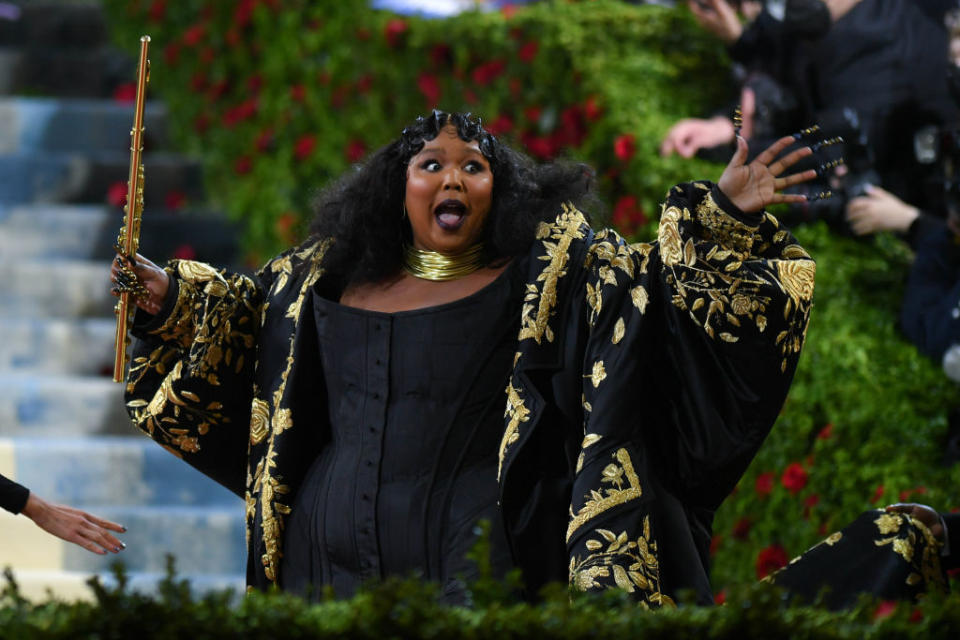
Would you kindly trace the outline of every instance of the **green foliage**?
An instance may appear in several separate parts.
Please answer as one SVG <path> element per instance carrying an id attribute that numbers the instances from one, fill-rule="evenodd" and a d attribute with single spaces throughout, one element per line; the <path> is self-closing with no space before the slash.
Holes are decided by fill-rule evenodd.
<path id="1" fill-rule="evenodd" d="M 245 224 L 252 263 L 258 263 L 301 235 L 312 195 L 365 153 L 395 138 L 402 125 L 434 106 L 479 112 L 488 125 L 540 157 L 565 156 L 586 161 L 597 170 L 603 195 L 613 207 L 613 222 L 627 234 L 651 235 L 651 224 L 643 224 L 669 185 L 695 177 L 717 177 L 720 168 L 700 161 L 658 157 L 658 142 L 675 119 L 703 113 L 728 94 L 723 48 L 693 25 L 686 11 L 600 0 L 593 2 L 544 2 L 509 14 L 475 12 L 444 20 L 400 19 L 355 3 L 309 2 L 305 0 L 221 3 L 208 0 L 152 1 L 104 0 L 118 43 L 133 49 L 144 32 L 153 37 L 151 90 L 169 105 L 171 124 L 183 146 L 203 157 L 210 196 Z M 960 469 L 940 467 L 938 447 L 944 435 L 946 408 L 955 403 L 956 387 L 899 336 L 894 325 L 908 256 L 901 244 L 888 236 L 865 242 L 832 236 L 823 226 L 798 230 L 800 240 L 818 261 L 816 304 L 804 354 L 782 417 L 738 488 L 717 514 L 713 581 L 718 589 L 753 582 L 759 551 L 776 543 L 795 556 L 866 509 L 905 497 L 946 509 L 957 506 Z M 756 491 L 767 481 L 770 492 Z"/>
<path id="2" fill-rule="evenodd" d="M 173 130 L 184 147 L 202 156 L 209 196 L 246 225 L 246 244 L 259 261 L 284 248 L 301 234 L 314 194 L 366 153 L 396 138 L 403 126 L 435 106 L 479 113 L 488 126 L 542 158 L 560 155 L 586 161 L 597 170 L 605 200 L 619 205 L 614 218 L 628 235 L 644 224 L 668 186 L 692 176 L 717 177 L 719 169 L 698 160 L 659 159 L 657 143 L 677 116 L 703 112 L 724 90 L 727 74 L 722 46 L 694 26 L 687 12 L 655 7 L 636 7 L 609 0 L 585 3 L 545 2 L 515 12 L 471 12 L 445 20 L 402 19 L 365 8 L 366 3 L 290 2 L 227 3 L 187 0 L 178 3 L 105 0 L 119 45 L 134 49 L 142 32 L 152 35 L 151 91 L 169 105 Z"/>
<path id="3" fill-rule="evenodd" d="M 942 467 L 940 447 L 945 434 L 947 408 L 955 405 L 957 389 L 932 362 L 921 356 L 898 332 L 895 324 L 909 257 L 904 245 L 889 235 L 866 241 L 835 236 L 823 224 L 797 230 L 798 239 L 817 261 L 815 303 L 805 349 L 786 405 L 773 431 L 733 496 L 721 508 L 713 531 L 718 536 L 713 577 L 715 589 L 755 579 L 756 556 L 761 548 L 777 542 L 793 557 L 852 520 L 865 509 L 902 500 L 925 502 L 945 511 L 960 506 L 956 493 L 960 482 L 960 466 Z M 798 462 L 806 476 L 794 477 L 793 492 L 784 485 L 784 473 L 790 464 Z M 757 490 L 761 474 L 773 474 L 769 495 Z"/>
<path id="4" fill-rule="evenodd" d="M 328 600 L 312 605 L 297 597 L 276 592 L 251 594 L 242 598 L 229 591 L 196 595 L 170 571 L 154 597 L 129 591 L 121 568 L 116 569 L 117 587 L 105 587 L 95 578 L 90 583 L 95 598 L 89 602 L 30 602 L 22 597 L 10 573 L 0 596 L 0 640 L 63 640 L 81 638 L 109 640 L 191 638 L 206 639 L 367 638 L 464 638 L 473 640 L 623 638 L 651 639 L 684 638 L 742 639 L 757 638 L 897 638 L 901 637 L 950 638 L 960 630 L 960 596 L 930 597 L 919 605 L 863 602 L 855 609 L 841 614 L 787 604 L 780 591 L 764 583 L 733 590 L 725 607 L 685 607 L 652 612 L 640 608 L 615 591 L 603 597 L 582 596 L 570 599 L 564 590 L 555 590 L 537 605 L 494 600 L 481 609 L 440 604 L 437 586 L 414 580 L 384 582 L 347 600 Z"/>

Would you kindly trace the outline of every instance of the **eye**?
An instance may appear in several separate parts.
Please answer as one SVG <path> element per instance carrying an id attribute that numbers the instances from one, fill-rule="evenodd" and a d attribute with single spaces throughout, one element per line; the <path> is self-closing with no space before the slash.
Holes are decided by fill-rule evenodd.
<path id="1" fill-rule="evenodd" d="M 473 160 L 466 164 L 464 170 L 469 173 L 474 174 L 485 172 L 486 168 L 480 161 Z"/>
<path id="2" fill-rule="evenodd" d="M 437 160 L 433 159 L 425 159 L 420 163 L 419 167 L 424 170 L 431 172 L 435 172 L 440 170 L 441 166 Z"/>

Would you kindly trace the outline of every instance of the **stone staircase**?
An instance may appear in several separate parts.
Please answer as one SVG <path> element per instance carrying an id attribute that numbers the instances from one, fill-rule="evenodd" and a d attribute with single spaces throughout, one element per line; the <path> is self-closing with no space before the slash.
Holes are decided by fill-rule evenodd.
<path id="1" fill-rule="evenodd" d="M 111 561 L 123 560 L 135 588 L 151 590 L 164 571 L 167 553 L 174 556 L 179 574 L 200 588 L 230 586 L 242 590 L 245 555 L 242 501 L 175 458 L 130 426 L 123 407 L 121 385 L 111 382 L 114 321 L 106 274 L 123 213 L 105 202 L 110 185 L 126 180 L 132 105 L 111 99 L 116 84 L 134 80 L 134 64 L 108 44 L 103 14 L 96 2 L 25 1 L 5 4 L 0 15 L 0 283 L 0 473 L 17 480 L 45 499 L 73 506 L 124 524 L 127 549 L 118 555 L 98 556 L 42 532 L 28 518 L 0 511 L 0 566 L 10 566 L 27 597 L 91 597 L 85 582 L 91 574 L 108 575 Z M 165 210 L 165 194 L 179 191 L 189 203 L 202 203 L 201 176 L 197 163 L 170 150 L 167 140 L 165 107 L 156 101 L 147 102 L 145 159 L 146 195 L 141 251 L 159 263 L 187 244 L 201 260 L 232 265 L 236 256 L 236 231 L 216 214 Z"/>

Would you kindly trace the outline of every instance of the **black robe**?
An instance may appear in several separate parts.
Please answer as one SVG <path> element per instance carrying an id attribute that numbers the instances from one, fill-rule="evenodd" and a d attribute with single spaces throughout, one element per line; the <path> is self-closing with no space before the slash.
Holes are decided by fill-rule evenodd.
<path id="1" fill-rule="evenodd" d="M 708 546 L 713 513 L 738 480 L 769 431 L 781 407 L 798 360 L 810 312 L 815 265 L 808 255 L 771 215 L 739 213 L 709 182 L 674 186 L 663 207 L 658 242 L 628 245 L 613 230 L 593 231 L 576 208 L 565 206 L 553 223 L 541 223 L 528 255 L 529 270 L 518 327 L 518 349 L 505 398 L 505 428 L 499 452 L 500 504 L 513 557 L 531 594 L 550 581 L 567 581 L 578 589 L 623 588 L 650 607 L 670 602 L 680 588 L 693 588 L 702 602 L 712 601 L 708 578 Z M 254 279 L 221 272 L 201 263 L 175 260 L 168 269 L 178 286 L 170 308 L 139 334 L 127 383 L 127 407 L 136 425 L 174 453 L 246 499 L 248 534 L 248 584 L 262 588 L 275 584 L 283 548 L 283 526 L 304 475 L 330 435 L 318 418 L 327 414 L 309 294 L 324 283 L 323 256 L 332 239 L 315 239 L 276 257 Z"/>

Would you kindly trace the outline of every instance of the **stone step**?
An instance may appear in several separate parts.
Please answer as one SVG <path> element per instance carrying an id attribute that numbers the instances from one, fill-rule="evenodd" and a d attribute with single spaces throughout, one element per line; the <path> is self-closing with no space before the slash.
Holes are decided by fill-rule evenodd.
<path id="1" fill-rule="evenodd" d="M 122 398 L 122 385 L 115 383 L 108 377 L 99 378 L 55 375 L 27 375 L 3 370 L 0 374 L 0 437 L 31 436 L 41 437 L 109 434 L 129 434 L 131 429 Z"/>
<path id="2" fill-rule="evenodd" d="M 0 343 L 0 371 L 10 374 L 48 374 L 96 376 L 112 376 L 115 332 L 115 320 L 108 318 L 65 319 L 55 318 L 20 318 L 0 317 L 0 335 L 4 336 Z"/>
<path id="3" fill-rule="evenodd" d="M 100 555 L 51 535 L 44 534 L 24 515 L 14 516 L 5 512 L 0 517 L 0 525 L 4 534 L 4 544 L 0 549 L 0 566 L 10 566 L 17 570 L 78 571 L 95 573 L 109 571 L 114 562 L 122 562 L 129 571 L 159 573 L 165 571 L 167 555 L 172 555 L 180 571 L 199 574 L 241 574 L 245 571 L 246 549 L 243 503 L 238 498 L 234 506 L 176 507 L 113 507 L 83 508 L 89 513 L 126 526 L 127 531 L 116 536 L 127 546 L 121 552 Z"/>
<path id="4" fill-rule="evenodd" d="M 0 256 L 0 282 L 4 283 L 4 290 L 0 298 L 0 317 L 113 317 L 114 298 L 109 294 L 109 261 L 99 262 L 50 259 L 46 261 L 9 260 Z"/>
<path id="5" fill-rule="evenodd" d="M 0 99 L 0 154 L 28 153 L 42 151 L 87 153 L 94 150 L 109 150 L 124 151 L 130 148 L 130 135 L 134 114 L 134 105 L 110 100 L 33 98 L 12 97 Z M 163 150 L 166 139 L 166 108 L 161 102 L 147 101 L 144 112 L 144 148 L 146 152 Z"/>
<path id="6" fill-rule="evenodd" d="M 113 46 L 105 45 L 94 48 L 53 48 L 45 46 L 15 47 L 6 46 L 0 49 L 0 87 L 5 95 L 45 95 L 63 97 L 110 98 L 119 86 L 134 82 L 136 78 L 136 62 L 130 55 Z M 150 58 L 155 58 L 157 54 L 153 53 Z"/>
<path id="7" fill-rule="evenodd" d="M 105 269 L 113 255 L 113 248 L 124 217 L 120 209 L 101 205 L 22 204 L 0 211 L 0 262 L 24 259 L 46 260 L 52 258 L 74 260 L 89 259 L 102 261 Z M 206 211 L 173 212 L 164 208 L 147 205 L 142 217 L 140 252 L 159 264 L 186 251 L 186 256 L 218 265 L 227 265 L 236 263 L 239 231 L 237 225 L 227 220 L 222 214 Z"/>
<path id="8" fill-rule="evenodd" d="M 114 151 L 89 150 L 83 153 L 30 151 L 0 155 L 0 206 L 38 202 L 79 203 L 104 203 L 110 186 L 118 182 L 126 182 L 129 162 L 129 145 Z M 202 195 L 201 170 L 197 161 L 178 154 L 163 152 L 144 153 L 145 188 L 144 197 L 146 202 L 163 203 L 167 194 L 174 192 L 182 193 L 188 200 L 199 201 Z"/>
<path id="9" fill-rule="evenodd" d="M 53 438 L 21 437 L 0 440 L 5 448 L 8 470 L 0 473 L 11 474 L 19 482 L 47 500 L 97 509 L 139 506 L 229 507 L 242 509 L 242 501 L 228 490 L 205 476 L 135 429 L 132 425 L 128 425 L 128 436 Z"/>
<path id="10" fill-rule="evenodd" d="M 33 602 L 46 602 L 52 597 L 58 600 L 71 602 L 78 601 L 92 601 L 96 598 L 88 583 L 94 575 L 98 575 L 102 584 L 108 587 L 116 586 L 115 576 L 111 573 L 72 572 L 53 570 L 14 570 L 14 577 L 22 596 Z M 188 580 L 193 593 L 198 595 L 209 592 L 232 591 L 238 600 L 245 591 L 245 580 L 243 575 L 178 574 L 176 578 Z M 159 582 L 166 574 L 159 573 L 134 572 L 127 575 L 128 590 L 150 595 L 157 595 Z"/>
<path id="11" fill-rule="evenodd" d="M 95 1 L 75 2 L 60 0 L 15 0 L 6 2 L 0 21 L 0 41 L 8 46 L 80 49 L 96 48 L 109 42 L 106 19 L 100 3 Z"/>

